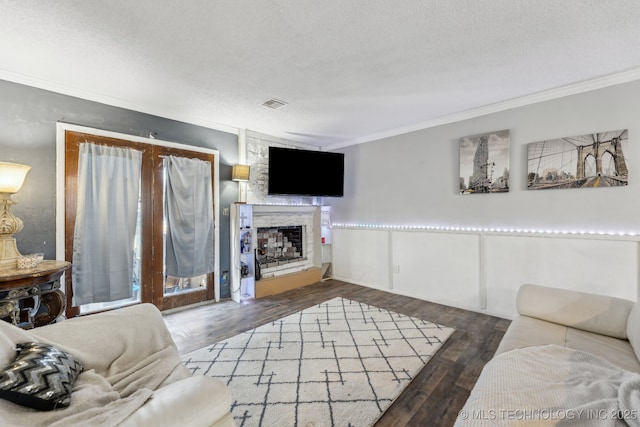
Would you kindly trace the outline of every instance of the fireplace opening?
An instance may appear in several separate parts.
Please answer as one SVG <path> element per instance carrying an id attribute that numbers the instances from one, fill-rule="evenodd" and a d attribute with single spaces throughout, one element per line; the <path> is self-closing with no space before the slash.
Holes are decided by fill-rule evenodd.
<path id="1" fill-rule="evenodd" d="M 262 270 L 294 262 L 301 261 L 306 259 L 303 252 L 303 226 L 280 226 L 278 227 L 269 227 L 257 228 L 257 260 Z"/>

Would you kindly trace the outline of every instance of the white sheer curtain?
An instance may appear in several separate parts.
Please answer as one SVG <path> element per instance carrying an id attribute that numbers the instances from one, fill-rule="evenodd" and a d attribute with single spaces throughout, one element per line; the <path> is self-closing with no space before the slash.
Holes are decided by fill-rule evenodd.
<path id="1" fill-rule="evenodd" d="M 141 169 L 142 153 L 133 149 L 105 146 L 88 143 L 81 143 L 79 151 L 77 210 L 73 246 L 73 304 L 77 306 L 85 304 L 115 301 L 132 297 L 133 264 Z"/>
<path id="2" fill-rule="evenodd" d="M 214 233 L 213 200 L 211 180 L 211 165 L 209 161 L 172 156 L 168 156 L 165 160 L 167 171 L 165 202 L 165 211 L 167 223 L 167 229 L 165 251 L 165 266 L 167 275 L 180 278 L 185 278 L 197 276 L 212 272 L 214 268 Z"/>

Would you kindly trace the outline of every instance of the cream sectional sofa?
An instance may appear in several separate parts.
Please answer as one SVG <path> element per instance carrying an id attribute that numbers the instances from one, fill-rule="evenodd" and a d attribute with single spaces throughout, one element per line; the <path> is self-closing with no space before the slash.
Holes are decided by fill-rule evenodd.
<path id="1" fill-rule="evenodd" d="M 225 384 L 213 378 L 191 375 L 182 362 L 160 312 L 152 304 L 141 304 L 121 309 L 72 319 L 26 331 L 6 322 L 0 322 L 0 370 L 4 369 L 2 378 L 9 378 L 4 374 L 16 356 L 16 346 L 27 341 L 51 345 L 75 358 L 84 368 L 75 381 L 69 407 L 45 411 L 28 408 L 0 398 L 0 426 L 112 426 L 131 427 L 135 426 L 226 427 L 235 425 L 230 413 L 231 395 Z"/>
<path id="2" fill-rule="evenodd" d="M 519 315 L 514 319 L 504 336 L 493 358 L 484 368 L 462 411 L 458 415 L 456 426 L 513 425 L 578 425 L 611 426 L 640 425 L 640 303 L 612 297 L 534 285 L 523 285 L 518 291 L 516 304 Z"/>

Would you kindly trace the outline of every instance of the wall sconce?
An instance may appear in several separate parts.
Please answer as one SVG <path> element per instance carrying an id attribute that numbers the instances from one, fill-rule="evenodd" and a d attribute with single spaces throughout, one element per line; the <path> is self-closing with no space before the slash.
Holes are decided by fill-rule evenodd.
<path id="1" fill-rule="evenodd" d="M 232 167 L 232 180 L 235 181 L 249 181 L 250 173 L 250 166 L 248 165 L 237 164 Z"/>
<path id="2" fill-rule="evenodd" d="M 250 166 L 248 165 L 237 164 L 232 167 L 232 180 L 239 182 L 239 186 L 238 203 L 246 203 L 247 197 L 247 182 L 249 181 L 250 173 Z"/>
<path id="3" fill-rule="evenodd" d="M 9 266 L 15 267 L 16 261 L 21 255 L 17 249 L 16 242 L 13 234 L 20 232 L 23 228 L 23 221 L 11 213 L 11 205 L 16 204 L 10 196 L 19 191 L 23 184 L 27 173 L 31 168 L 30 166 L 4 162 L 0 162 L 0 267 Z"/>

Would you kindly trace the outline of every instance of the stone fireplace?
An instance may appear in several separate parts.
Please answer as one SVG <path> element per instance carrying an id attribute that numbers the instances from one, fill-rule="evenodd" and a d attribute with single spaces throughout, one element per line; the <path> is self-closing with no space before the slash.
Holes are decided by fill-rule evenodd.
<path id="1" fill-rule="evenodd" d="M 233 236 L 231 243 L 231 262 L 234 267 L 231 272 L 231 281 L 232 299 L 237 302 L 247 298 L 261 298 L 269 295 L 273 295 L 321 281 L 325 270 L 323 239 L 322 210 L 320 206 L 306 205 L 263 205 L 238 203 L 233 205 L 231 219 L 232 230 L 238 230 Z M 242 251 L 243 242 L 249 250 Z"/>
<path id="2" fill-rule="evenodd" d="M 253 205 L 253 224 L 255 231 L 257 258 L 260 267 L 261 277 L 266 278 L 306 270 L 319 264 L 315 258 L 319 256 L 320 234 L 318 218 L 318 208 L 313 206 L 289 206 Z"/>
<path id="3" fill-rule="evenodd" d="M 261 271 L 267 273 L 271 268 L 304 260 L 304 226 L 281 226 L 277 227 L 263 227 L 257 229 L 257 260 L 260 266 Z"/>

